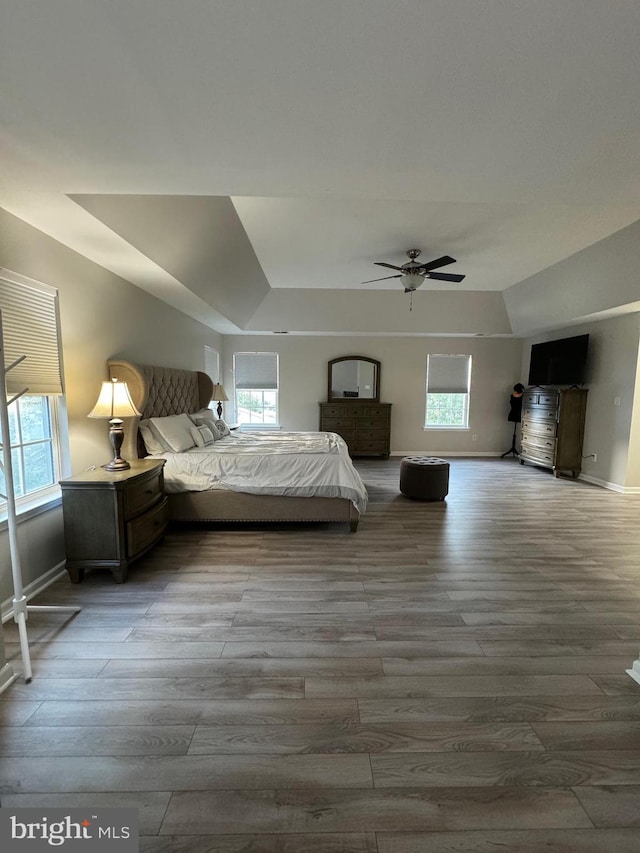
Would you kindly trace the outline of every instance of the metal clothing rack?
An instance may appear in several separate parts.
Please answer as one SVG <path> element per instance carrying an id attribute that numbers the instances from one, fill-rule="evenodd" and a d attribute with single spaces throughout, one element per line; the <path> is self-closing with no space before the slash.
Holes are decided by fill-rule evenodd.
<path id="1" fill-rule="evenodd" d="M 13 617 L 18 627 L 25 682 L 29 683 L 32 678 L 32 669 L 26 624 L 29 611 L 79 612 L 82 608 L 78 606 L 42 606 L 28 605 L 23 589 L 21 563 L 17 535 L 17 522 L 11 453 L 9 416 L 8 412 L 9 406 L 25 394 L 30 389 L 24 388 L 8 399 L 6 389 L 6 374 L 24 360 L 26 356 L 21 356 L 6 366 L 4 359 L 4 341 L 2 321 L 2 314 L 0 310 L 0 441 L 2 448 L 2 457 L 0 461 L 0 469 L 4 472 L 6 495 L 0 494 L 6 500 L 7 510 L 7 522 L 14 595 L 12 602 Z"/>

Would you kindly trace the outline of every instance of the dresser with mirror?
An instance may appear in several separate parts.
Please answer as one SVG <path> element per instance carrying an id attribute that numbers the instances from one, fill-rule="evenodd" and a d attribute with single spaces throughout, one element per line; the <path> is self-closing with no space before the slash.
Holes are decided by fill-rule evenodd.
<path id="1" fill-rule="evenodd" d="M 380 403 L 380 362 L 367 357 L 352 355 L 334 359 L 328 362 L 328 386 L 327 401 L 320 403 L 320 431 L 335 432 L 342 436 L 348 446 L 350 456 L 379 456 L 388 457 L 390 452 L 390 429 L 391 403 Z"/>

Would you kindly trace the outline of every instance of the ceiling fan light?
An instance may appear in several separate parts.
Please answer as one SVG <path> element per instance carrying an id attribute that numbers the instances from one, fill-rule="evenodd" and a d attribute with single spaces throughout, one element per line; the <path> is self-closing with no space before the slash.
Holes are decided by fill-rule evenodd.
<path id="1" fill-rule="evenodd" d="M 416 273 L 409 273 L 402 276 L 401 283 L 405 289 L 414 290 L 420 286 L 424 281 L 424 276 Z"/>

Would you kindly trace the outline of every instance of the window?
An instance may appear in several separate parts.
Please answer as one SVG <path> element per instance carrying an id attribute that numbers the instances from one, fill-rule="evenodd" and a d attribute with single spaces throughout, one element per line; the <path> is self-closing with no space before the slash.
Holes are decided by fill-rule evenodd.
<path id="1" fill-rule="evenodd" d="M 238 424 L 276 427 L 278 423 L 278 353 L 239 352 L 234 354 L 234 375 L 236 420 Z"/>
<path id="2" fill-rule="evenodd" d="M 211 347 L 204 345 L 204 372 L 210 377 L 213 382 L 222 384 L 220 376 L 220 359 L 219 352 Z"/>
<path id="3" fill-rule="evenodd" d="M 463 429 L 468 427 L 470 379 L 471 375 L 471 355 L 427 355 L 426 405 L 425 428 Z"/>
<path id="4" fill-rule="evenodd" d="M 57 481 L 61 477 L 58 422 L 58 403 L 63 392 L 59 340 L 57 290 L 0 268 L 0 314 L 4 362 L 6 367 L 13 366 L 6 373 L 7 396 L 16 398 L 8 407 L 9 438 L 13 476 L 13 487 L 18 513 L 32 506 L 42 504 L 58 494 Z M 6 518 L 6 483 L 4 470 L 0 470 L 0 518 Z M 5 439 L 0 428 L 0 444 Z"/>

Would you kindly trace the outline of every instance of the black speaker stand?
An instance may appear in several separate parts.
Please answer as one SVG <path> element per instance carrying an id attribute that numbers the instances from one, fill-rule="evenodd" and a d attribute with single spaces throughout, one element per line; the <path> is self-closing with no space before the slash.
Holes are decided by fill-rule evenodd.
<path id="1" fill-rule="evenodd" d="M 508 451 L 502 454 L 500 458 L 504 458 L 510 455 L 517 457 L 519 456 L 519 452 L 516 448 L 516 442 L 517 422 L 514 422 L 514 426 L 511 446 Z"/>

